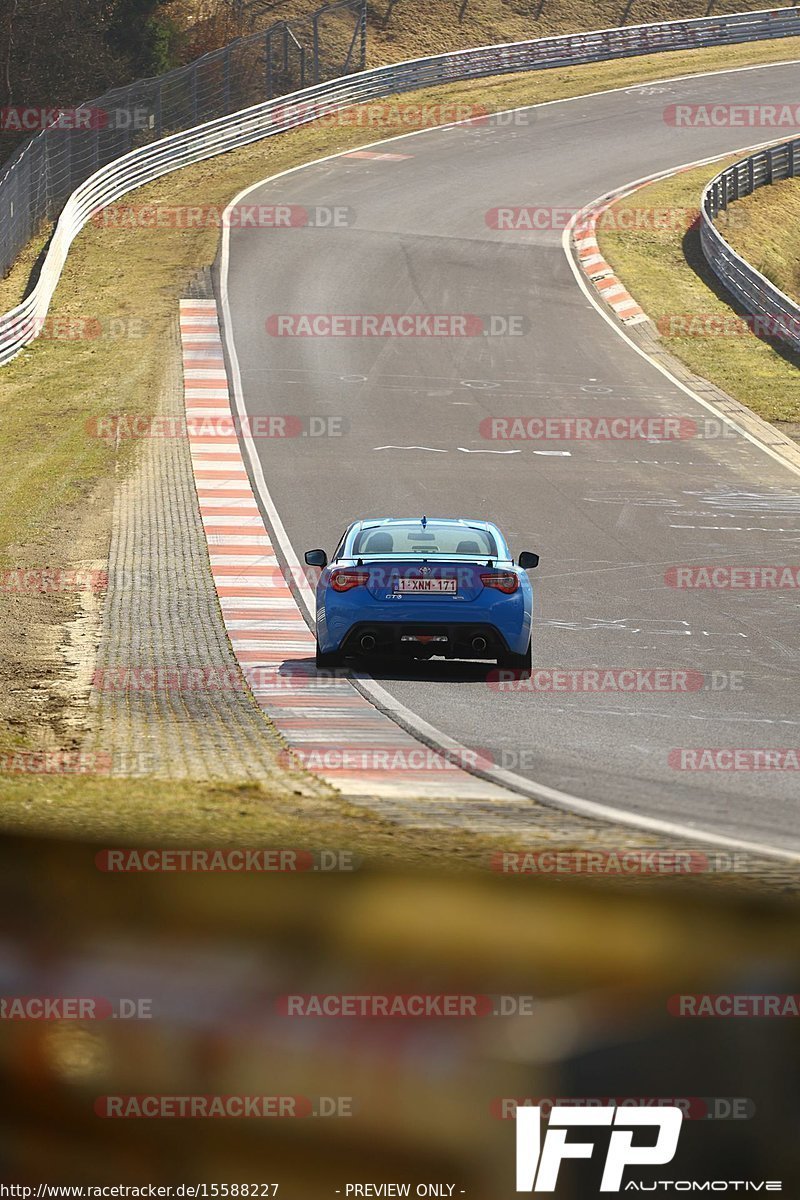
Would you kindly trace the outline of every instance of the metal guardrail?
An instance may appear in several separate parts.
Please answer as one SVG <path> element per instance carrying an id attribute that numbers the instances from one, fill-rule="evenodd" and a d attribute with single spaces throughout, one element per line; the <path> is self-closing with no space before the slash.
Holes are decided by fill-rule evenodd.
<path id="1" fill-rule="evenodd" d="M 702 194 L 700 235 L 703 254 L 710 267 L 728 290 L 755 319 L 753 330 L 762 336 L 784 340 L 800 351 L 800 306 L 733 250 L 713 223 L 719 213 L 726 210 L 730 202 L 751 194 L 760 187 L 800 175 L 800 138 L 759 151 L 727 168 L 710 181 Z"/>
<path id="2" fill-rule="evenodd" d="M 22 303 L 0 318 L 0 365 L 9 361 L 39 333 L 72 242 L 94 213 L 124 194 L 173 170 L 307 123 L 319 117 L 350 106 L 434 84 L 661 52 L 800 35 L 800 7 L 602 30 L 464 50 L 402 62 L 343 77 L 226 115 L 129 151 L 84 178 L 70 194 L 59 217 L 37 282 Z M 13 168 L 0 182 L 0 223 L 4 218 L 15 184 Z"/>

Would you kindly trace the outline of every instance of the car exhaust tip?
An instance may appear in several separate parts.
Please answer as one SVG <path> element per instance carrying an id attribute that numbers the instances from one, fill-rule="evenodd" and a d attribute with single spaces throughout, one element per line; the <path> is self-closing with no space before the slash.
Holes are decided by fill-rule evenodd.
<path id="1" fill-rule="evenodd" d="M 360 640 L 360 648 L 366 652 L 374 650 L 376 643 L 374 635 L 368 633 L 363 635 Z"/>
<path id="2" fill-rule="evenodd" d="M 475 636 L 472 640 L 471 645 L 472 649 L 476 654 L 480 654 L 486 651 L 487 647 L 487 641 L 485 637 L 481 636 Z"/>

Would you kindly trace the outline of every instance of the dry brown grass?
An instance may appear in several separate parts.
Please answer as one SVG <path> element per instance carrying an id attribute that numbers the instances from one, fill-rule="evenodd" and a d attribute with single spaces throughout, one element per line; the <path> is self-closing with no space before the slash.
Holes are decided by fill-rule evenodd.
<path id="1" fill-rule="evenodd" d="M 785 293 L 800 303 L 800 249 L 796 230 L 800 227 L 800 182 L 796 179 L 779 182 L 758 190 L 751 196 L 738 201 L 730 210 L 738 219 L 726 227 L 725 236 L 734 249 Z"/>
<path id="2" fill-rule="evenodd" d="M 707 16 L 709 0 L 529 0 L 394 0 L 370 0 L 368 7 L 368 58 L 370 65 L 485 44 L 547 36 L 563 33 Z M 175 0 L 165 10 L 182 30 L 201 22 L 218 21 L 223 14 L 220 4 L 204 0 Z M 280 18 L 299 23 L 322 6 L 321 0 L 284 0 L 256 19 L 254 28 L 264 27 Z M 712 15 L 765 8 L 763 0 L 717 0 L 711 5 Z M 773 7 L 788 7 L 783 0 Z M 225 25 L 219 24 L 221 38 Z"/>

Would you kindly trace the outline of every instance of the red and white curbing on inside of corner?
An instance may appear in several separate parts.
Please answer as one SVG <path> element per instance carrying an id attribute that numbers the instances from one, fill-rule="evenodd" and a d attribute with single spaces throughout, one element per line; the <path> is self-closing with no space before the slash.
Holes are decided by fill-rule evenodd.
<path id="1" fill-rule="evenodd" d="M 367 700 L 341 672 L 317 671 L 314 661 L 315 639 L 302 614 L 263 519 L 244 462 L 232 412 L 216 303 L 212 300 L 184 300 L 179 303 L 187 429 L 200 512 L 208 546 L 210 567 L 227 633 L 237 661 L 255 699 L 281 733 L 291 751 L 286 763 L 306 767 L 349 795 L 507 800 L 510 792 L 471 773 L 469 767 L 486 760 L 479 750 L 449 756 L 422 743 Z"/>
<path id="2" fill-rule="evenodd" d="M 603 299 L 612 309 L 625 325 L 634 325 L 648 321 L 647 316 L 613 272 L 613 268 L 607 262 L 600 251 L 596 236 L 596 225 L 600 215 L 615 201 L 611 200 L 580 216 L 573 238 L 579 263 Z"/>

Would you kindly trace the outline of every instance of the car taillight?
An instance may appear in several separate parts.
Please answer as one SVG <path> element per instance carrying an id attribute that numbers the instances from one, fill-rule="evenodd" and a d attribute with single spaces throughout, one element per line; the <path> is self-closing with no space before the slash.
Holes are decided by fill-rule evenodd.
<path id="1" fill-rule="evenodd" d="M 367 571 L 348 569 L 337 569 L 332 572 L 330 578 L 331 585 L 336 592 L 346 592 L 357 586 L 366 585 L 369 579 L 369 572 Z"/>
<path id="2" fill-rule="evenodd" d="M 506 594 L 512 594 L 519 588 L 519 580 L 516 574 L 512 572 L 498 572 L 484 573 L 479 576 L 484 587 L 497 589 Z"/>

